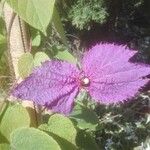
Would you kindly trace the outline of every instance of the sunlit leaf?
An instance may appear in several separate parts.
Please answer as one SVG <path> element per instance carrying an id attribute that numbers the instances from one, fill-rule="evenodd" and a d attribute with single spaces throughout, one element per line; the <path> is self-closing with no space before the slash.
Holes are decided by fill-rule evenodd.
<path id="1" fill-rule="evenodd" d="M 39 31 L 38 33 L 35 29 L 35 31 L 31 30 L 32 43 L 32 47 L 38 47 L 40 45 L 41 41 L 41 35 Z"/>
<path id="2" fill-rule="evenodd" d="M 59 34 L 64 44 L 67 45 L 67 40 L 65 34 L 65 33 L 62 22 L 61 23 L 61 19 L 57 10 L 55 6 L 53 16 L 53 20 L 52 20 L 54 24 L 54 26 Z"/>
<path id="3" fill-rule="evenodd" d="M 0 150 L 10 150 L 10 148 L 9 144 L 3 143 L 4 144 L 0 144 Z"/>
<path id="4" fill-rule="evenodd" d="M 6 38 L 1 34 L 0 35 L 0 44 L 2 44 L 6 42 Z"/>
<path id="5" fill-rule="evenodd" d="M 64 150 L 67 148 L 71 149 L 72 150 L 76 150 L 77 148 L 75 147 L 76 141 L 77 132 L 71 120 L 68 118 L 64 116 L 59 114 L 54 114 L 56 115 L 52 115 L 49 120 L 47 125 L 45 124 L 40 126 L 40 129 L 44 130 L 49 132 L 61 146 L 63 149 Z"/>
<path id="6" fill-rule="evenodd" d="M 32 71 L 34 65 L 34 61 L 33 57 L 31 53 L 26 53 L 24 54 L 20 57 L 20 58 L 18 62 L 18 67 L 19 75 L 23 78 L 27 77 Z"/>
<path id="7" fill-rule="evenodd" d="M 52 18 L 54 5 L 55 4 L 55 0 L 7 0 L 7 1 L 14 10 L 20 17 L 28 23 L 35 28 L 40 30 L 41 31 L 45 34 L 46 34 L 46 30 L 48 25 L 50 22 Z"/>
<path id="8" fill-rule="evenodd" d="M 61 150 L 59 145 L 58 144 L 52 137 L 45 133 L 37 129 L 31 128 L 20 128 L 16 130 L 11 134 L 11 145 L 10 143 L 11 150 Z"/>
<path id="9" fill-rule="evenodd" d="M 49 130 L 51 132 L 58 135 L 63 138 L 64 138 L 72 143 L 75 143 L 75 140 L 77 132 L 72 122 L 69 118 L 59 114 L 54 114 L 56 115 L 51 116 L 48 122 Z"/>
<path id="10" fill-rule="evenodd" d="M 150 121 L 150 114 L 147 114 L 147 119 L 146 123 L 147 125 Z"/>
<path id="11" fill-rule="evenodd" d="M 6 43 L 2 43 L 4 44 L 0 44 L 0 60 L 1 58 L 0 62 L 1 60 L 0 66 L 3 67 L 4 67 L 3 64 L 6 60 L 4 60 L 5 55 L 4 57 L 4 55 L 6 50 L 7 45 L 6 47 Z"/>
<path id="12" fill-rule="evenodd" d="M 4 114 L 0 123 L 0 134 L 1 132 L 2 136 L 0 136 L 0 141 L 4 139 L 4 138 L 8 141 L 10 140 L 10 136 L 11 132 L 20 127 L 28 127 L 30 124 L 30 118 L 28 113 L 26 109 L 20 105 L 16 104 L 17 105 L 9 106 L 5 112 L 5 114 Z"/>
<path id="13" fill-rule="evenodd" d="M 4 101 L 6 96 L 7 96 L 5 91 L 1 89 L 0 90 L 0 102 Z"/>
<path id="14" fill-rule="evenodd" d="M 42 62 L 44 62 L 48 60 L 50 60 L 50 59 L 46 53 L 42 52 L 37 52 L 34 57 L 34 67 L 39 66 L 40 66 Z"/>
<path id="15" fill-rule="evenodd" d="M 59 59 L 67 61 L 71 63 L 76 64 L 77 62 L 76 58 L 68 51 L 66 50 L 62 51 L 59 51 L 55 57 Z"/>

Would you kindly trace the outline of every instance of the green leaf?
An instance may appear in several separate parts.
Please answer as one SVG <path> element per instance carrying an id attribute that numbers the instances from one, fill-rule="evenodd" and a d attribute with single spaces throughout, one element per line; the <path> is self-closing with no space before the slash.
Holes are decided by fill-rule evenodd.
<path id="1" fill-rule="evenodd" d="M 80 130 L 78 133 L 76 140 L 77 139 L 76 141 L 79 148 L 83 150 L 99 150 L 98 146 L 95 141 L 94 138 L 95 137 L 93 137 L 88 133 L 84 132 L 86 131 Z"/>
<path id="2" fill-rule="evenodd" d="M 0 89 L 0 102 L 3 102 L 7 96 L 6 92 L 2 89 Z"/>
<path id="3" fill-rule="evenodd" d="M 32 47 L 36 47 L 40 46 L 41 42 L 41 36 L 40 32 L 37 32 L 37 31 L 33 33 L 33 31 L 31 31 L 32 33 L 31 32 L 32 40 Z"/>
<path id="4" fill-rule="evenodd" d="M 1 58 L 4 53 L 4 50 L 5 52 L 7 48 L 6 41 L 6 36 L 3 35 L 6 35 L 5 24 L 4 20 L 1 18 L 0 19 L 0 60 Z M 1 61 L 0 63 L 0 67 L 2 65 Z"/>
<path id="5" fill-rule="evenodd" d="M 24 54 L 20 57 L 20 58 L 18 62 L 18 69 L 20 77 L 25 78 L 26 77 L 31 73 L 34 66 L 34 61 L 33 57 L 31 53 L 26 53 Z"/>
<path id="6" fill-rule="evenodd" d="M 68 147 L 70 147 L 69 149 L 73 150 L 78 149 L 75 146 L 76 142 L 76 138 L 77 132 L 75 127 L 74 126 L 74 125 L 70 119 L 64 116 L 59 114 L 54 114 L 56 115 L 52 115 L 49 120 L 47 125 L 45 124 L 40 126 L 40 129 L 44 130 L 49 132 L 51 136 L 53 136 L 62 147 L 63 150 L 64 148 L 64 150 Z"/>
<path id="7" fill-rule="evenodd" d="M 2 18 L 3 6 L 1 2 L 1 0 L 0 1 L 0 18 Z"/>
<path id="8" fill-rule="evenodd" d="M 0 58 L 1 60 L 0 61 L 2 61 L 2 57 L 3 57 L 5 53 L 3 52 L 5 52 L 7 48 L 6 43 L 2 43 L 4 44 L 0 44 Z M 0 65 L 0 66 L 4 67 L 1 62 Z"/>
<path id="9" fill-rule="evenodd" d="M 16 130 L 11 134 L 11 145 L 10 143 L 11 150 L 61 150 L 59 145 L 58 144 L 52 137 L 45 133 L 37 129 L 31 128 L 20 128 Z"/>
<path id="10" fill-rule="evenodd" d="M 150 121 L 150 114 L 147 114 L 147 118 L 146 123 L 147 125 Z"/>
<path id="11" fill-rule="evenodd" d="M 5 112 L 8 107 L 8 103 L 5 101 L 4 100 L 6 99 L 3 99 L 3 102 L 1 99 L 0 104 L 0 123 L 1 121 L 3 116 Z"/>
<path id="12" fill-rule="evenodd" d="M 45 34 L 46 34 L 46 31 L 47 27 L 51 20 L 53 15 L 53 11 L 55 2 L 55 0 L 7 0 L 7 1 L 9 4 L 19 16 L 29 24 L 35 28 L 40 30 L 41 31 Z"/>
<path id="13" fill-rule="evenodd" d="M 6 41 L 5 37 L 1 34 L 0 35 L 0 44 L 2 44 L 6 43 Z"/>
<path id="14" fill-rule="evenodd" d="M 81 129 L 83 129 L 96 130 L 98 123 L 98 118 L 95 112 L 92 110 L 86 107 L 81 104 L 77 103 L 75 107 L 74 108 L 73 112 L 71 113 L 70 118 L 71 118 L 76 122 L 78 127 Z"/>
<path id="15" fill-rule="evenodd" d="M 54 114 L 56 115 L 51 116 L 48 122 L 49 131 L 69 141 L 70 141 L 70 142 L 75 144 L 75 141 L 77 132 L 74 126 L 74 125 L 70 119 L 64 116 L 59 114 Z"/>
<path id="16" fill-rule="evenodd" d="M 0 144 L 0 150 L 10 150 L 10 148 L 9 144 L 3 143 L 4 144 Z"/>
<path id="17" fill-rule="evenodd" d="M 4 139 L 5 137 L 5 140 L 9 141 L 10 139 L 10 133 L 16 129 L 20 127 L 29 127 L 30 123 L 30 118 L 28 113 L 26 109 L 20 105 L 16 104 L 17 105 L 9 106 L 7 109 L 5 113 L 2 118 L 1 122 L 0 123 L 0 131 L 1 135 L 0 137 L 0 141 Z"/>
<path id="18" fill-rule="evenodd" d="M 6 35 L 6 30 L 4 18 L 1 16 L 0 17 L 0 34 L 5 35 Z M 4 3 L 4 0 L 3 1 L 1 4 L 0 7 L 1 10 L 0 11 L 4 12 L 3 11 L 3 4 L 2 3 Z"/>
<path id="19" fill-rule="evenodd" d="M 54 24 L 54 26 L 59 34 L 60 38 L 61 36 L 62 41 L 66 46 L 67 44 L 67 40 L 65 34 L 65 33 L 62 22 L 61 23 L 61 19 L 57 10 L 55 6 L 53 14 L 53 20 L 52 20 Z"/>
<path id="20" fill-rule="evenodd" d="M 48 122 L 48 131 L 53 133 L 69 141 L 70 142 L 75 144 L 75 141 L 77 132 L 74 126 L 74 125 L 70 119 L 62 115 L 58 114 L 55 114 L 51 116 Z"/>
<path id="21" fill-rule="evenodd" d="M 77 60 L 69 51 L 65 50 L 63 51 L 59 51 L 55 57 L 62 60 L 68 61 L 68 62 L 73 64 L 77 64 Z"/>
<path id="22" fill-rule="evenodd" d="M 46 53 L 42 52 L 37 52 L 34 57 L 34 67 L 42 65 L 40 64 L 44 62 L 46 62 L 44 61 L 50 60 L 50 59 Z"/>

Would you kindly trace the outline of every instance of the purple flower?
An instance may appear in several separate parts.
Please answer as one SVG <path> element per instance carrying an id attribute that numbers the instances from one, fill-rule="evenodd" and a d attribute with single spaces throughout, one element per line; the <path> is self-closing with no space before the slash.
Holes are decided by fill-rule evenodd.
<path id="1" fill-rule="evenodd" d="M 18 98 L 25 100 L 30 100 L 38 104 L 43 106 L 47 106 L 55 112 L 67 114 L 72 110 L 75 98 L 81 89 L 84 88 L 96 102 L 100 103 L 107 104 L 122 102 L 134 96 L 142 86 L 143 86 L 150 80 L 142 77 L 147 76 L 150 72 L 150 67 L 146 65 L 132 63 L 128 60 L 136 53 L 130 50 L 126 47 L 121 45 L 109 44 L 104 44 L 100 43 L 93 47 L 87 52 L 85 53 L 81 63 L 81 67 L 80 69 L 75 66 L 64 61 L 56 61 L 58 60 L 44 62 L 41 67 L 36 68 L 31 75 L 15 87 L 12 92 L 12 95 Z"/>

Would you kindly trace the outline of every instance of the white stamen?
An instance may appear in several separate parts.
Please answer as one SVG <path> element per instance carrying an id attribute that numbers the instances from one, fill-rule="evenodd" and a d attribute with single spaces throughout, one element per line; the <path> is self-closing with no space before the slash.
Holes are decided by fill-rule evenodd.
<path id="1" fill-rule="evenodd" d="M 88 85 L 90 82 L 89 78 L 84 78 L 83 81 L 84 85 Z"/>

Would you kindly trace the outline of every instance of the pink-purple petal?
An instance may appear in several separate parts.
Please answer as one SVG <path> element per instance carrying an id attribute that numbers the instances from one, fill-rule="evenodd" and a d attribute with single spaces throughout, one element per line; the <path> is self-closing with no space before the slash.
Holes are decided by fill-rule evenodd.
<path id="1" fill-rule="evenodd" d="M 92 97 L 94 99 L 98 102 L 106 104 L 112 103 L 116 103 L 121 102 L 130 98 L 137 94 L 140 88 L 144 86 L 148 81 L 148 79 L 144 79 L 142 78 L 150 74 L 150 66 L 148 65 L 136 64 L 129 62 L 129 60 L 135 53 L 135 52 L 128 49 L 127 47 L 119 45 L 120 46 L 113 44 L 104 44 L 100 43 L 102 44 L 97 45 L 92 48 L 84 55 L 82 63 L 83 70 L 85 74 L 90 80 L 90 85 L 87 89 Z"/>
<path id="2" fill-rule="evenodd" d="M 43 105 L 49 105 L 51 109 L 55 111 L 60 110 L 60 112 L 64 112 L 65 113 L 70 112 L 71 108 L 73 105 L 73 101 L 78 92 L 78 85 L 76 81 L 77 78 L 79 74 L 79 70 L 73 65 L 66 62 L 58 61 L 48 61 L 42 64 L 42 66 L 35 69 L 32 74 L 19 84 L 12 90 L 12 95 L 16 97 L 17 98 L 24 100 L 29 100 L 35 102 L 36 104 Z M 62 100 L 64 99 L 65 103 Z M 57 110 L 56 107 L 56 103 L 57 105 Z M 54 108 L 53 106 L 52 104 L 54 104 Z"/>
<path id="3" fill-rule="evenodd" d="M 55 112 L 61 113 L 67 115 L 72 111 L 74 104 L 74 99 L 77 95 L 79 92 L 79 88 L 75 87 L 69 92 L 70 93 L 65 94 L 60 97 L 59 98 L 59 99 L 54 100 L 52 104 L 51 102 L 48 106 L 47 104 L 47 108 L 51 109 Z"/>

